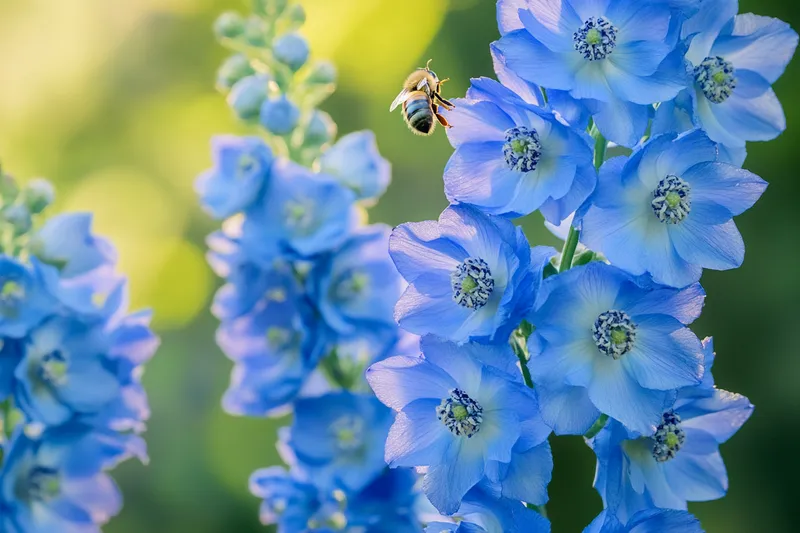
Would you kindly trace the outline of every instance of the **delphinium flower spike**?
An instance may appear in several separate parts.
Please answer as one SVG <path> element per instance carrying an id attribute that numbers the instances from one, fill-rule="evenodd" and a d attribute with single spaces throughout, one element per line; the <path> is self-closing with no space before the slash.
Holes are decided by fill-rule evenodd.
<path id="1" fill-rule="evenodd" d="M 52 216 L 47 212 L 55 197 L 51 183 L 37 178 L 20 187 L 12 177 L 0 171 L 0 347 L 0 533 L 30 533 L 60 531 L 94 532 L 122 509 L 122 496 L 107 471 L 131 456 L 147 461 L 145 444 L 140 434 L 150 413 L 140 379 L 143 367 L 158 346 L 158 340 L 149 328 L 150 312 L 128 313 L 126 278 L 114 272 L 117 254 L 109 241 L 92 234 L 90 213 L 68 213 Z"/>

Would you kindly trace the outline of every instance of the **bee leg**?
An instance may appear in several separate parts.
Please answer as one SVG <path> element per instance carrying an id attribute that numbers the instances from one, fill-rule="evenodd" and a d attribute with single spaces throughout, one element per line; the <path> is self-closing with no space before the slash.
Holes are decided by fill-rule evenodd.
<path id="1" fill-rule="evenodd" d="M 435 93 L 434 96 L 440 103 L 442 106 L 449 110 L 451 110 L 455 108 L 454 104 L 440 96 L 439 93 Z"/>
<path id="2" fill-rule="evenodd" d="M 436 118 L 441 125 L 447 128 L 450 128 L 451 126 L 446 119 L 446 118 L 437 112 L 435 115 Z"/>

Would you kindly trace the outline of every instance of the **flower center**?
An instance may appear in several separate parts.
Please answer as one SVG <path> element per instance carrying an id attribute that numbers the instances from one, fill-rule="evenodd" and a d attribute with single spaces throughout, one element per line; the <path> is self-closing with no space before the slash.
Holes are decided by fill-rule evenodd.
<path id="1" fill-rule="evenodd" d="M 454 301 L 461 306 L 471 309 L 478 309 L 486 305 L 492 293 L 494 286 L 494 281 L 487 263 L 482 259 L 469 257 L 462 262 L 451 275 L 451 282 Z"/>
<path id="2" fill-rule="evenodd" d="M 652 452 L 654 459 L 658 462 L 665 462 L 675 457 L 677 453 L 683 445 L 686 437 L 684 431 L 681 427 L 681 420 L 680 416 L 672 411 L 669 411 L 663 414 L 662 421 L 657 427 L 656 432 L 653 437 L 654 442 Z"/>
<path id="3" fill-rule="evenodd" d="M 0 290 L 0 315 L 10 318 L 16 317 L 17 312 L 17 308 L 25 296 L 25 290 L 23 286 L 12 280 L 6 280 L 2 282 L 2 287 Z"/>
<path id="4" fill-rule="evenodd" d="M 238 163 L 238 177 L 242 178 L 246 177 L 255 170 L 257 169 L 258 162 L 254 157 L 249 154 L 244 154 L 239 157 Z"/>
<path id="5" fill-rule="evenodd" d="M 345 452 L 352 452 L 361 448 L 363 444 L 364 424 L 364 419 L 355 416 L 345 415 L 335 421 L 331 426 L 331 430 L 336 440 L 337 445 L 340 451 Z"/>
<path id="6" fill-rule="evenodd" d="M 59 496 L 61 487 L 59 474 L 57 470 L 51 467 L 36 465 L 30 471 L 27 478 L 24 482 L 23 492 L 26 493 L 29 500 L 45 502 L 53 499 Z"/>
<path id="7" fill-rule="evenodd" d="M 352 300 L 364 292 L 369 283 L 369 277 L 365 274 L 361 272 L 352 272 L 345 276 L 344 276 L 336 286 L 336 298 L 341 301 L 347 301 Z"/>
<path id="8" fill-rule="evenodd" d="M 541 156 L 541 145 L 538 133 L 535 129 L 530 129 L 523 126 L 508 129 L 505 133 L 505 143 L 503 146 L 503 154 L 507 165 L 509 169 L 520 172 L 529 172 L 535 170 Z"/>
<path id="9" fill-rule="evenodd" d="M 442 400 L 439 406 L 436 407 L 436 413 L 439 420 L 456 436 L 465 436 L 469 439 L 478 432 L 481 426 L 483 409 L 476 401 L 472 399 L 464 392 L 459 389 L 454 389 L 450 391 L 450 396 Z"/>
<path id="10" fill-rule="evenodd" d="M 289 329 L 276 326 L 271 326 L 267 329 L 266 338 L 267 347 L 272 350 L 278 352 L 292 351 L 301 345 L 302 338 L 302 333 Z"/>
<path id="11" fill-rule="evenodd" d="M 616 310 L 610 310 L 600 314 L 594 324 L 592 330 L 593 338 L 599 350 L 606 355 L 611 357 L 616 360 L 620 358 L 632 349 L 636 334 L 636 326 L 625 312 Z"/>
<path id="12" fill-rule="evenodd" d="M 676 224 L 682 221 L 691 211 L 691 199 L 690 195 L 691 187 L 685 180 L 673 175 L 669 175 L 660 181 L 657 187 L 653 192 L 653 199 L 651 203 L 652 208 L 656 216 L 661 222 L 665 222 L 669 224 Z"/>
<path id="13" fill-rule="evenodd" d="M 602 17 L 589 17 L 584 23 L 573 35 L 574 47 L 586 60 L 591 61 L 600 60 L 605 58 L 615 49 L 618 30 L 611 22 Z"/>
<path id="14" fill-rule="evenodd" d="M 313 215 L 314 207 L 312 203 L 308 202 L 290 201 L 285 205 L 284 210 L 288 226 L 301 234 L 309 233 L 313 227 L 314 218 Z"/>
<path id="15" fill-rule="evenodd" d="M 732 63 L 718 56 L 714 57 L 706 57 L 694 70 L 694 76 L 696 82 L 708 100 L 717 104 L 722 103 L 728 99 L 732 94 L 737 85 L 737 79 L 735 75 L 735 70 Z"/>
<path id="16" fill-rule="evenodd" d="M 65 357 L 58 349 L 43 356 L 40 363 L 39 374 L 42 380 L 50 384 L 57 385 L 63 384 L 67 379 L 68 364 Z"/>

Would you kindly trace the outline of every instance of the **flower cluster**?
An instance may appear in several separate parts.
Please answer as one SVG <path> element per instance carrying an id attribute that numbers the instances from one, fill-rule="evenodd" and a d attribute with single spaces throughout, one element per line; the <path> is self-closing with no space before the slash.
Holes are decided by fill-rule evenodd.
<path id="1" fill-rule="evenodd" d="M 394 308 L 399 327 L 421 336 L 421 355 L 397 355 L 370 365 L 366 378 L 379 399 L 397 413 L 386 442 L 386 460 L 390 467 L 414 467 L 424 475 L 422 490 L 438 512 L 459 517 L 453 525 L 430 523 L 428 532 L 550 531 L 546 518 L 525 519 L 525 525 L 470 516 L 471 508 L 509 509 L 516 517 L 532 508 L 542 512 L 553 465 L 548 435 L 583 435 L 599 460 L 595 484 L 605 508 L 585 532 L 701 532 L 698 521 L 686 512 L 687 502 L 720 499 L 727 490 L 727 474 L 718 448 L 748 420 L 754 406 L 745 397 L 716 388 L 711 371 L 714 356 L 711 338 L 701 341 L 688 326 L 701 314 L 706 293 L 699 283 L 704 268 L 726 270 L 741 266 L 745 249 L 733 218 L 750 208 L 764 192 L 767 183 L 741 167 L 747 141 L 774 139 L 785 128 L 783 113 L 771 86 L 784 70 L 797 45 L 797 34 L 781 21 L 749 14 L 739 16 L 736 0 L 498 0 L 497 9 L 501 39 L 490 46 L 498 81 L 474 78 L 465 98 L 452 100 L 456 109 L 442 111 L 450 125 L 447 134 L 455 150 L 444 171 L 444 189 L 451 204 L 436 221 L 402 224 L 391 233 L 390 255 L 408 286 Z M 510 219 L 538 212 L 565 241 L 562 253 L 531 244 Z"/>
<path id="2" fill-rule="evenodd" d="M 95 532 L 122 508 L 121 495 L 107 471 L 129 456 L 147 460 L 144 440 L 139 436 L 149 415 L 147 400 L 140 382 L 144 364 L 151 358 L 159 342 L 149 328 L 150 312 L 128 313 L 126 279 L 114 272 L 116 252 L 109 242 L 92 234 L 90 213 L 72 213 L 46 217 L 44 211 L 54 201 L 54 189 L 46 180 L 32 180 L 20 189 L 12 177 L 0 174 L 0 408 L 0 533 L 30 533 L 60 531 Z"/>
<path id="3" fill-rule="evenodd" d="M 221 136 L 212 141 L 213 167 L 198 178 L 196 187 L 204 207 L 216 219 L 225 219 L 220 230 L 209 236 L 209 263 L 226 282 L 215 297 L 212 310 L 220 321 L 216 342 L 234 363 L 230 385 L 223 398 L 224 410 L 235 415 L 269 417 L 293 412 L 293 423 L 279 431 L 278 451 L 290 468 L 272 467 L 256 471 L 250 479 L 251 492 L 262 500 L 260 519 L 286 533 L 342 531 L 420 533 L 418 474 L 411 469 L 390 470 L 384 462 L 384 444 L 395 416 L 371 392 L 363 376 L 367 366 L 390 355 L 418 353 L 418 338 L 399 329 L 393 320 L 392 309 L 404 286 L 388 254 L 390 229 L 382 224 L 366 224 L 366 208 L 382 195 L 390 180 L 390 164 L 380 156 L 372 132 L 354 132 L 335 141 L 336 126 L 328 115 L 315 107 L 334 89 L 335 72 L 328 62 L 310 62 L 307 42 L 297 31 L 305 18 L 301 5 L 279 0 L 254 0 L 252 15 L 224 13 L 215 24 L 220 41 L 235 52 L 222 66 L 218 79 L 236 116 L 255 127 L 251 137 Z"/>

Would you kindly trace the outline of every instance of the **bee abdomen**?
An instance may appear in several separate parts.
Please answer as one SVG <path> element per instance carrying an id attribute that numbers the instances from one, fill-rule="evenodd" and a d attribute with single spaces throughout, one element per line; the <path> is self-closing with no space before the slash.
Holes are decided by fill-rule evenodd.
<path id="1" fill-rule="evenodd" d="M 432 133 L 434 125 L 434 119 L 429 97 L 423 93 L 412 95 L 404 104 L 404 118 L 412 131 L 425 135 Z"/>

